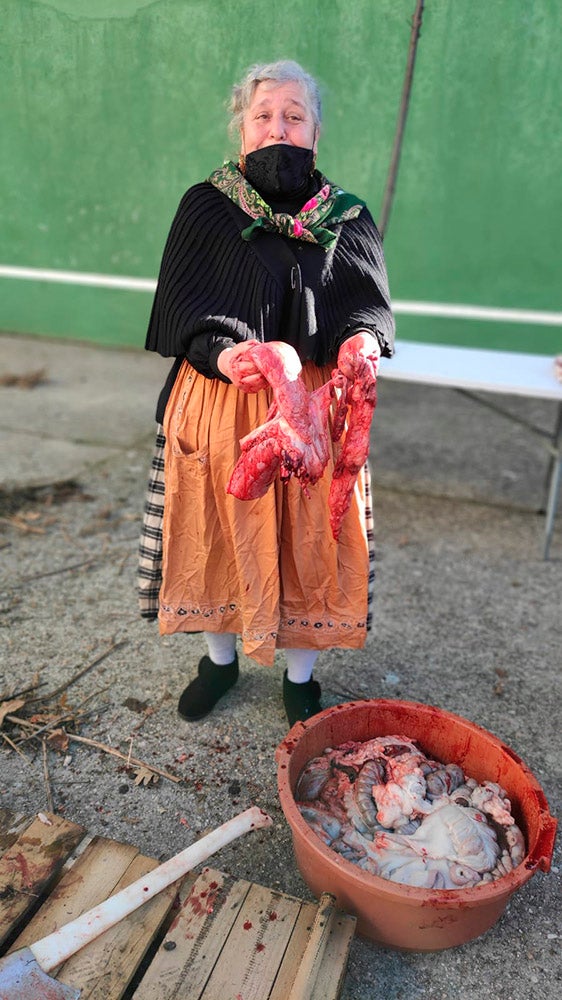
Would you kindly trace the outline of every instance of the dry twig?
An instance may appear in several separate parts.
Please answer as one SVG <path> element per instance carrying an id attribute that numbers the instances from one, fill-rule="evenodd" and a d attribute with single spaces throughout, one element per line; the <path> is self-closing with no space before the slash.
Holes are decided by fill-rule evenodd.
<path id="1" fill-rule="evenodd" d="M 19 515 L 14 515 L 10 517 L 0 517 L 0 522 L 7 524 L 24 533 L 41 534 L 45 534 L 45 529 L 41 527 L 31 525 Z"/>
<path id="2" fill-rule="evenodd" d="M 140 767 L 166 778 L 176 783 L 180 783 L 182 779 L 153 765 L 148 764 L 129 755 L 124 754 L 114 748 L 107 745 L 91 739 L 68 733 L 67 735 L 69 740 L 79 742 L 97 749 L 117 757 L 126 762 L 128 766 Z"/>
<path id="3" fill-rule="evenodd" d="M 52 790 L 48 769 L 47 750 L 46 738 L 43 736 L 42 743 L 43 773 L 45 782 L 46 796 L 47 809 L 50 813 L 54 812 Z"/>
<path id="4" fill-rule="evenodd" d="M 142 717 L 139 721 L 131 730 L 131 734 L 136 734 L 142 727 L 150 716 L 154 715 L 155 709 L 149 705 L 142 713 Z"/>
<path id="5" fill-rule="evenodd" d="M 148 772 L 161 776 L 175 783 L 180 783 L 182 779 L 166 771 L 132 756 L 130 752 L 126 755 L 114 748 L 93 739 L 67 732 L 61 724 L 67 717 L 62 716 L 41 727 L 16 716 L 5 716 L 8 720 L 16 724 L 34 730 L 19 741 L 20 744 L 30 739 L 41 737 L 44 743 L 45 738 L 44 734 L 50 731 L 51 738 L 60 735 L 67 741 L 78 742 L 102 751 L 125 761 L 126 766 L 136 770 L 141 769 L 144 775 Z M 57 723 L 59 728 L 53 728 Z M 14 744 L 14 750 L 19 748 Z M 76 717 L 75 713 L 72 718 Z"/>
<path id="6" fill-rule="evenodd" d="M 47 381 L 46 377 L 47 369 L 43 367 L 26 373 L 16 374 L 4 374 L 0 376 L 0 386 L 5 387 L 13 387 L 27 389 L 31 389 L 38 385 Z"/>
<path id="7" fill-rule="evenodd" d="M 22 727 L 35 730 L 37 727 L 32 723 L 25 719 L 21 718 L 17 716 L 8 715 L 4 717 L 6 720 L 15 724 Z"/>
<path id="8" fill-rule="evenodd" d="M 62 567 L 57 569 L 36 574 L 22 579 L 14 585 L 13 589 L 16 589 L 28 583 L 33 582 L 39 579 L 55 575 L 80 568 L 89 567 L 97 561 L 97 556 L 81 562 Z"/>
<path id="9" fill-rule="evenodd" d="M 28 728 L 32 727 L 33 731 L 27 735 L 19 739 L 18 744 L 20 745 L 28 740 L 37 738 L 66 722 L 73 721 L 76 717 L 76 713 L 72 712 L 66 712 L 42 726 L 38 726 L 28 720 L 25 720 L 17 716 L 7 715 L 6 719 L 14 724 L 27 726 Z"/>
<path id="10" fill-rule="evenodd" d="M 39 701 L 46 701 L 58 696 L 81 678 L 90 670 L 101 662 L 112 653 L 126 644 L 127 640 L 123 640 L 116 643 L 114 642 L 106 651 L 99 655 L 92 661 L 82 668 L 67 681 L 52 691 L 45 695 L 39 695 L 36 697 L 28 700 L 28 703 Z"/>
<path id="11" fill-rule="evenodd" d="M 21 689 L 9 693 L 0 694 L 0 703 L 9 699 L 14 699 L 26 694 L 31 691 L 33 691 L 42 686 L 47 682 L 42 681 L 42 682 L 37 681 L 25 688 Z"/>
<path id="12" fill-rule="evenodd" d="M 133 553 L 130 551 L 125 554 L 125 555 L 120 563 L 119 569 L 117 575 L 118 577 L 122 575 L 126 564 L 128 560 Z"/>
<path id="13" fill-rule="evenodd" d="M 10 747 L 14 750 L 25 760 L 27 764 L 31 764 L 31 760 L 4 732 L 0 732 L 0 735 Z"/>
<path id="14" fill-rule="evenodd" d="M 23 737 L 19 740 L 19 744 L 53 730 L 59 728 L 63 723 L 72 721 L 76 722 L 80 718 L 84 718 L 86 713 L 81 711 L 83 705 L 107 689 L 106 687 L 98 691 L 92 693 L 81 701 L 75 710 L 69 710 L 57 716 L 44 725 L 40 727 L 35 726 L 34 731 L 28 735 Z M 18 717 L 12 716 L 6 716 L 9 721 L 21 723 L 22 721 L 26 721 L 30 724 L 27 720 L 22 720 Z"/>

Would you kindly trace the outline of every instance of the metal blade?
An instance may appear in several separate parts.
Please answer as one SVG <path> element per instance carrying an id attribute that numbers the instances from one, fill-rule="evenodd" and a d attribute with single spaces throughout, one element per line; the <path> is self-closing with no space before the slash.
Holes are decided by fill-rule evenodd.
<path id="1" fill-rule="evenodd" d="M 79 1000 L 81 990 L 61 983 L 46 974 L 40 967 L 33 954 L 29 948 L 23 948 L 4 957 L 0 962 L 0 1000 L 64 1000 Z"/>

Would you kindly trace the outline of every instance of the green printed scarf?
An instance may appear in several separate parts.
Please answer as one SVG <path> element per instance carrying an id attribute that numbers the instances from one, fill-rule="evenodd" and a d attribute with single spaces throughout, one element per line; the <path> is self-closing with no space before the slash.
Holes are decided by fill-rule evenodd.
<path id="1" fill-rule="evenodd" d="M 356 218 L 366 204 L 353 195 L 334 185 L 321 175 L 321 188 L 318 193 L 308 200 L 294 217 L 287 213 L 275 213 L 258 193 L 246 180 L 234 162 L 228 160 L 223 166 L 211 174 L 208 181 L 229 198 L 255 221 L 240 233 L 244 240 L 250 241 L 259 230 L 276 231 L 288 237 L 317 244 L 329 251 L 337 242 L 337 234 L 325 227 L 326 222 L 332 225 Z"/>

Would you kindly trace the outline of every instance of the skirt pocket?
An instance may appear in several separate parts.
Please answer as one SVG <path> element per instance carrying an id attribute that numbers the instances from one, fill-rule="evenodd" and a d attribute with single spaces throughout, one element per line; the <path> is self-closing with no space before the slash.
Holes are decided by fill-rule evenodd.
<path id="1" fill-rule="evenodd" d="M 193 494 L 193 500 L 204 500 L 207 489 L 209 474 L 209 448 L 203 448 L 188 455 L 184 454 L 176 439 L 171 442 L 172 454 L 166 468 L 166 494 L 186 494 L 186 502 L 189 494 Z"/>
<path id="2" fill-rule="evenodd" d="M 189 455 L 173 456 L 166 469 L 166 511 L 173 525 L 173 540 L 169 538 L 168 565 L 173 561 L 179 571 L 198 562 L 204 566 L 221 537 L 221 531 L 210 470 L 210 458 L 208 448 L 203 448 Z"/>

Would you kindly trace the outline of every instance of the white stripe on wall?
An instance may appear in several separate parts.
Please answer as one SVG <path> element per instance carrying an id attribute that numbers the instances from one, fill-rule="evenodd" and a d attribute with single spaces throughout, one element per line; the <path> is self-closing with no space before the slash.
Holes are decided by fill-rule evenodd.
<path id="1" fill-rule="evenodd" d="M 485 321 L 512 323 L 522 323 L 534 325 L 562 326 L 562 312 L 477 306 L 449 303 L 396 300 L 392 303 L 395 314 L 455 318 Z M 147 292 L 154 292 L 157 281 L 153 279 L 82 272 L 19 267 L 0 265 L 0 277 L 27 280 Z"/>
<path id="2" fill-rule="evenodd" d="M 456 318 L 498 322 L 536 324 L 554 326 L 562 325 L 562 312 L 477 306 L 462 304 L 431 302 L 401 301 L 393 301 L 392 306 L 395 314 Z"/>
<path id="3" fill-rule="evenodd" d="M 157 280 L 93 273 L 5 266 L 0 265 L 0 277 L 56 283 L 81 285 L 139 291 L 154 292 Z"/>

